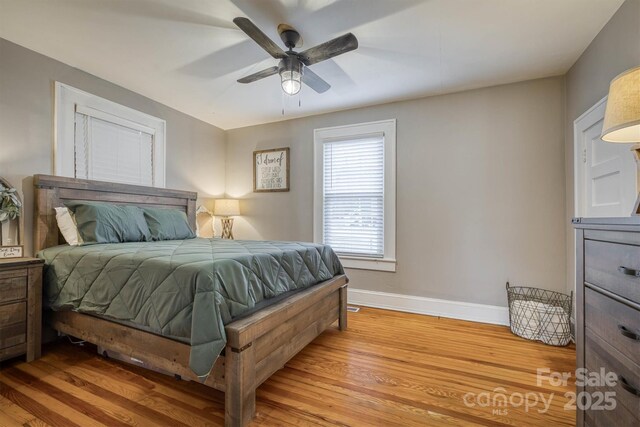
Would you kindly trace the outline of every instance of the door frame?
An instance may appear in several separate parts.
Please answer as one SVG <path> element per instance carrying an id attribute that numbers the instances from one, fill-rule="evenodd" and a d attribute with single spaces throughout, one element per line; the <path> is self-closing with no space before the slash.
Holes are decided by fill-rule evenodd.
<path id="1" fill-rule="evenodd" d="M 604 119 L 605 110 L 608 96 L 605 96 L 576 119 L 573 124 L 574 144 L 574 208 L 573 217 L 584 217 L 586 212 L 585 205 L 586 200 L 585 189 L 585 175 L 586 171 L 584 159 L 586 155 L 586 147 L 582 138 L 583 131 L 594 125 L 598 121 Z"/>

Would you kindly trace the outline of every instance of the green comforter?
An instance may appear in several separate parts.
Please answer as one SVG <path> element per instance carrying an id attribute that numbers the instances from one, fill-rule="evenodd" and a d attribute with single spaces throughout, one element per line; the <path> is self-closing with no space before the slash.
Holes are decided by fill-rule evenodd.
<path id="1" fill-rule="evenodd" d="M 310 243 L 259 241 L 240 241 L 196 238 L 196 239 L 140 243 L 116 243 L 71 247 L 66 245 L 49 248 L 37 253 L 45 261 L 44 304 L 54 310 L 69 310 L 107 316 L 114 319 L 129 322 L 161 335 L 191 344 L 190 367 L 199 376 L 207 376 L 226 342 L 224 325 L 252 310 L 257 304 L 287 292 L 308 287 L 343 273 L 343 269 L 338 258 L 329 246 Z"/>

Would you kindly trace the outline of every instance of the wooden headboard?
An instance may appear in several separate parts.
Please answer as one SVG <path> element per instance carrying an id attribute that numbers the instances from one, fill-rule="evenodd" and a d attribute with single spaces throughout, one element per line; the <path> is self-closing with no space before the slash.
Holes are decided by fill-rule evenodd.
<path id="1" fill-rule="evenodd" d="M 78 179 L 46 175 L 34 175 L 34 182 L 35 191 L 34 198 L 34 252 L 64 243 L 59 233 L 55 216 L 54 208 L 64 206 L 64 202 L 70 200 L 99 201 L 142 206 L 180 209 L 186 213 L 191 226 L 195 231 L 196 223 L 196 205 L 197 193 L 193 192 L 115 183 Z"/>

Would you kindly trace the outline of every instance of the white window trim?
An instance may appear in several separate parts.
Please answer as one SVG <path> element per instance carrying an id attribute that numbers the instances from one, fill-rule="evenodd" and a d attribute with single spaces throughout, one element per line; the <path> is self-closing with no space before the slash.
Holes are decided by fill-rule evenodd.
<path id="1" fill-rule="evenodd" d="M 379 259 L 351 256 L 339 255 L 342 264 L 348 268 L 396 272 L 396 119 L 387 120 L 342 126 L 314 129 L 314 192 L 313 225 L 314 242 L 323 243 L 323 145 L 325 141 L 355 137 L 384 133 L 384 253 L 384 258 Z"/>
<path id="2" fill-rule="evenodd" d="M 154 147 L 153 170 L 155 187 L 166 187 L 166 121 L 161 119 L 91 94 L 59 82 L 55 82 L 54 135 L 54 175 L 69 177 L 75 177 L 74 140 L 74 127 L 76 111 L 142 131 L 153 135 Z"/>

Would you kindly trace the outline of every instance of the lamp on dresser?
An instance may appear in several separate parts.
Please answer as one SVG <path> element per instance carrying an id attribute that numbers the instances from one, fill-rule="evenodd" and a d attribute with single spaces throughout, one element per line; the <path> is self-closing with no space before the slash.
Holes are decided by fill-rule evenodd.
<path id="1" fill-rule="evenodd" d="M 234 239 L 232 231 L 233 223 L 234 219 L 231 217 L 240 215 L 239 200 L 235 199 L 216 199 L 214 207 L 214 215 L 221 217 L 222 232 L 221 237 L 224 239 Z"/>
<path id="2" fill-rule="evenodd" d="M 636 143 L 632 148 L 638 168 L 637 180 L 640 180 L 640 67 L 636 67 L 622 73 L 613 79 L 610 85 L 601 138 L 604 141 L 614 143 Z M 640 215 L 640 194 L 638 195 L 632 215 Z"/>

